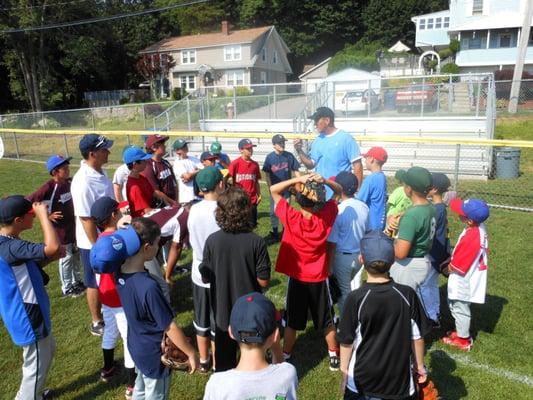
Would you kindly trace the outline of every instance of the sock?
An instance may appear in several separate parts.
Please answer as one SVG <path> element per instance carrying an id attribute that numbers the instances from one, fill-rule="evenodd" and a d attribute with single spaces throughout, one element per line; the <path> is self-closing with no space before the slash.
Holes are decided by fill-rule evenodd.
<path id="1" fill-rule="evenodd" d="M 114 349 L 103 349 L 104 365 L 103 370 L 108 371 L 113 367 L 114 363 Z"/>
<path id="2" fill-rule="evenodd" d="M 278 233 L 278 229 L 277 227 L 273 227 L 272 230 L 272 231 L 274 234 L 275 235 L 279 234 Z"/>
<path id="3" fill-rule="evenodd" d="M 338 356 L 338 351 L 337 349 L 333 350 L 328 349 L 328 353 L 329 357 Z"/>
<path id="4" fill-rule="evenodd" d="M 127 386 L 129 387 L 133 387 L 135 386 L 135 382 L 137 375 L 135 371 L 135 368 L 125 368 L 127 373 Z"/>
<path id="5" fill-rule="evenodd" d="M 200 358 L 200 363 L 204 364 L 209 362 L 210 360 L 210 356 L 208 356 L 208 358 L 204 360 L 205 359 Z"/>
<path id="6" fill-rule="evenodd" d="M 290 359 L 291 358 L 291 354 L 289 353 L 283 352 L 283 357 L 285 361 Z"/>

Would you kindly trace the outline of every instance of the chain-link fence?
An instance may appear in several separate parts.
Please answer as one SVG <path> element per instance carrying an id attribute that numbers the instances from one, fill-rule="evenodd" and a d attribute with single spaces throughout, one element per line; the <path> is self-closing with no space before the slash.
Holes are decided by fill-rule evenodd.
<path id="1" fill-rule="evenodd" d="M 525 114 L 529 113 L 533 113 L 533 79 L 525 79 L 520 81 L 520 89 L 518 97 L 517 113 Z M 503 115 L 507 114 L 508 110 L 511 88 L 513 81 L 511 80 L 502 80 L 498 81 L 495 81 L 496 108 L 499 115 Z"/>

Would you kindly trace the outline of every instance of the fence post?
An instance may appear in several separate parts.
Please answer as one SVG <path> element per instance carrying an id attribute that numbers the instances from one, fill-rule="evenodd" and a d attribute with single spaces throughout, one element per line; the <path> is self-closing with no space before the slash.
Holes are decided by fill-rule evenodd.
<path id="1" fill-rule="evenodd" d="M 92 126 L 92 130 L 96 130 L 95 119 L 94 115 L 94 111 L 91 107 L 91 112 Z"/>
<path id="2" fill-rule="evenodd" d="M 452 83 L 452 77 L 450 73 L 449 78 L 448 97 L 448 111 L 451 112 L 452 112 L 452 108 L 453 96 L 452 92 L 453 88 Z"/>
<path id="3" fill-rule="evenodd" d="M 421 100 L 421 112 L 420 116 L 423 117 L 424 115 L 424 106 L 425 100 L 424 102 L 425 96 L 424 94 L 423 94 Z M 422 87 L 421 89 L 422 93 L 424 93 L 426 91 L 425 84 L 425 77 L 423 77 L 422 80 Z"/>
<path id="4" fill-rule="evenodd" d="M 454 175 L 453 190 L 456 191 L 459 177 L 460 157 L 461 145 L 456 143 L 455 167 L 454 170 Z"/>
<path id="5" fill-rule="evenodd" d="M 69 155 L 68 144 L 67 135 L 65 134 L 63 134 L 64 145 L 65 149 L 65 155 L 68 159 Z"/>
<path id="6" fill-rule="evenodd" d="M 371 81 L 369 78 L 368 82 L 368 86 L 367 101 L 368 109 L 367 113 L 367 117 L 370 118 L 371 114 L 371 104 L 372 100 L 371 93 Z"/>
<path id="7" fill-rule="evenodd" d="M 233 118 L 236 119 L 237 119 L 237 110 L 236 93 L 236 88 L 237 87 L 233 86 Z"/>
<path id="8" fill-rule="evenodd" d="M 481 86 L 481 82 L 478 81 L 477 88 L 476 105 L 476 117 L 480 116 L 479 115 L 480 98 Z"/>
<path id="9" fill-rule="evenodd" d="M 131 139 L 129 133 L 126 137 L 127 141 L 127 145 L 130 146 L 131 146 Z"/>
<path id="10" fill-rule="evenodd" d="M 436 107 L 437 114 L 440 110 L 440 91 L 441 83 L 437 84 L 437 109 Z"/>
<path id="11" fill-rule="evenodd" d="M 274 112 L 274 119 L 277 119 L 277 87 L 275 84 L 273 87 L 273 94 Z"/>
<path id="12" fill-rule="evenodd" d="M 15 145 L 16 155 L 17 159 L 20 159 L 19 147 L 18 144 L 16 132 L 13 132 L 14 143 Z"/>
<path id="13" fill-rule="evenodd" d="M 143 125 L 145 132 L 147 128 L 146 119 L 145 106 L 143 103 L 142 105 L 142 109 Z"/>
<path id="14" fill-rule="evenodd" d="M 188 130 L 191 131 L 191 118 L 190 109 L 190 105 L 189 96 L 188 98 L 187 96 L 186 101 L 187 116 Z M 168 120 L 168 113 L 167 115 L 167 124 L 168 128 L 170 128 Z"/>
<path id="15" fill-rule="evenodd" d="M 167 132 L 170 128 L 170 119 L 168 111 L 166 113 L 165 111 L 166 119 L 166 130 Z"/>

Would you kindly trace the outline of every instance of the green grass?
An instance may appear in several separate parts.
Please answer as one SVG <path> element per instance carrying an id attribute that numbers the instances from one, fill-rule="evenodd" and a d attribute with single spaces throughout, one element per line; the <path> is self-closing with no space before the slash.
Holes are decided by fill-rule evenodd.
<path id="1" fill-rule="evenodd" d="M 533 353 L 533 325 L 531 288 L 533 284 L 533 251 L 529 237 L 531 214 L 493 209 L 488 224 L 490 239 L 490 255 L 488 293 L 486 305 L 473 305 L 473 328 L 476 338 L 472 351 L 467 354 L 443 347 L 436 339 L 453 325 L 443 302 L 444 324 L 441 330 L 427 338 L 428 353 L 426 361 L 443 399 L 487 399 L 491 398 L 525 400 L 533 397 L 533 365 L 530 358 Z M 51 298 L 53 329 L 57 342 L 57 351 L 47 385 L 57 391 L 60 399 L 123 399 L 123 385 L 120 381 L 109 384 L 99 383 L 98 376 L 102 361 L 99 338 L 91 336 L 88 331 L 89 315 L 84 298 L 62 300 L 56 262 L 46 267 L 52 279 L 47 288 Z M 325 343 L 319 334 L 309 325 L 307 330 L 300 335 L 294 351 L 300 384 L 298 394 L 301 399 L 338 399 L 339 373 L 330 372 L 327 365 Z M 0 196 L 17 193 L 28 194 L 48 178 L 42 165 L 17 161 L 0 160 Z M 4 327 L 0 325 L 0 374 L 3 378 L 0 399 L 12 399 L 17 391 L 21 375 L 21 349 L 13 345 Z M 190 337 L 194 334 L 192 326 L 192 305 L 189 274 L 176 279 L 172 294 L 173 303 L 178 311 L 177 321 Z M 175 373 L 172 378 L 171 399 L 200 399 L 208 377 L 197 374 L 191 376 Z M 286 277 L 274 272 L 267 294 L 278 306 L 282 308 L 286 286 Z M 269 231 L 268 200 L 260 205 L 258 233 L 264 237 Z M 450 215 L 451 238 L 453 243 L 462 229 L 457 219 Z M 529 386 L 502 375 L 502 371 L 529 377 Z M 42 239 L 38 226 L 23 235 L 27 239 L 37 241 Z M 269 252 L 274 266 L 278 245 L 269 246 Z M 189 261 L 191 252 L 187 251 L 180 263 Z M 445 296 L 445 281 L 441 280 L 441 295 Z M 121 346 L 117 346 L 117 357 L 121 357 Z"/>

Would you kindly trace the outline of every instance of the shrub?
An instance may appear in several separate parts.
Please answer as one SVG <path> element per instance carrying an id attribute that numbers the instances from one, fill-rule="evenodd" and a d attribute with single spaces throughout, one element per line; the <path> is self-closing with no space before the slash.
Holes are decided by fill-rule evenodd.
<path id="1" fill-rule="evenodd" d="M 155 103 L 153 104 L 146 104 L 144 107 L 146 115 L 147 114 L 151 116 L 156 116 L 162 113 L 164 110 L 162 106 L 159 104 Z"/>
<path id="2" fill-rule="evenodd" d="M 449 48 L 453 54 L 456 54 L 460 49 L 460 41 L 457 39 L 453 39 L 450 41 Z"/>
<path id="3" fill-rule="evenodd" d="M 121 99 L 120 97 L 119 103 L 120 105 L 127 104 L 129 101 L 130 100 L 126 97 L 122 97 Z"/>
<path id="4" fill-rule="evenodd" d="M 450 63 L 443 65 L 441 69 L 441 73 L 446 74 L 458 74 L 460 71 L 459 66 L 456 64 L 452 62 L 453 63 Z"/>
<path id="5" fill-rule="evenodd" d="M 450 48 L 447 48 L 442 50 L 438 53 L 441 59 L 442 60 L 443 60 L 452 56 L 453 56 L 454 53 L 453 52 Z"/>
<path id="6" fill-rule="evenodd" d="M 171 98 L 176 101 L 179 100 L 184 97 L 185 93 L 184 89 L 181 87 L 176 87 L 172 89 Z"/>
<path id="7" fill-rule="evenodd" d="M 239 87 L 235 87 L 235 96 L 248 96 L 252 94 L 252 93 L 249 88 L 242 86 L 237 86 Z M 233 89 L 231 89 L 227 91 L 227 95 L 228 97 L 232 97 L 233 95 Z"/>

